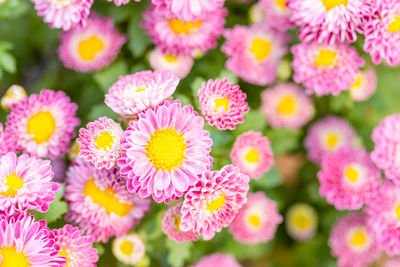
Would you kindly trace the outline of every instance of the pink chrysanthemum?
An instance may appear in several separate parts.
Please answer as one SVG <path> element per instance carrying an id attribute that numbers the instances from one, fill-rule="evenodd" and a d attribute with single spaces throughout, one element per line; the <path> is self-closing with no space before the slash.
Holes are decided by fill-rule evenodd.
<path id="1" fill-rule="evenodd" d="M 376 72 L 374 68 L 370 68 L 368 69 L 360 72 L 356 77 L 356 78 L 355 82 L 351 85 L 350 90 L 350 96 L 353 101 L 363 101 L 367 100 L 375 93 L 377 86 L 377 77 Z"/>
<path id="2" fill-rule="evenodd" d="M 183 54 L 191 56 L 197 51 L 203 53 L 217 46 L 217 40 L 222 34 L 225 22 L 224 18 L 227 14 L 227 11 L 224 7 L 208 13 L 203 18 L 197 18 L 192 21 L 185 22 L 179 17 L 175 17 L 170 13 L 163 11 L 161 11 L 155 7 L 150 7 L 143 15 L 144 20 L 141 24 L 157 47 L 160 47 L 163 51 L 174 54 Z M 176 0 L 179 1 L 190 1 L 188 0 Z M 200 2 L 195 0 L 194 2 L 198 3 Z"/>
<path id="3" fill-rule="evenodd" d="M 194 63 L 194 60 L 192 56 L 184 55 L 176 55 L 165 53 L 159 48 L 152 51 L 149 58 L 149 62 L 152 68 L 156 70 L 168 70 L 172 72 L 172 73 L 180 78 L 184 78 L 189 74 Z"/>
<path id="4" fill-rule="evenodd" d="M 150 1 L 162 12 L 167 12 L 171 13 L 175 17 L 180 18 L 184 21 L 194 21 L 202 17 L 206 17 L 209 13 L 214 12 L 224 5 L 225 0 L 154 0 Z"/>
<path id="5" fill-rule="evenodd" d="M 226 267 L 242 267 L 235 259 L 233 255 L 229 254 L 216 253 L 205 256 L 198 261 L 198 262 L 191 266 L 192 267 L 209 267 L 213 266 Z"/>
<path id="6" fill-rule="evenodd" d="M 263 91 L 261 95 L 262 104 L 261 107 L 262 111 L 267 118 L 269 124 L 274 128 L 282 128 L 299 129 L 311 120 L 315 112 L 312 99 L 304 93 L 304 92 L 299 86 L 292 83 L 282 83 Z"/>
<path id="7" fill-rule="evenodd" d="M 371 153 L 371 158 L 377 166 L 379 168 L 383 169 L 386 177 L 392 180 L 397 183 L 400 183 L 400 118 L 400 114 L 393 114 L 383 119 L 377 127 L 373 130 L 372 137 L 373 142 L 374 141 L 375 145 L 374 149 Z"/>
<path id="8" fill-rule="evenodd" d="M 188 241 L 198 241 L 198 235 L 192 231 L 183 231 L 180 229 L 181 215 L 182 217 L 181 211 L 182 203 L 178 203 L 168 208 L 164 214 L 161 223 L 163 232 L 172 240 L 177 242 Z"/>
<path id="9" fill-rule="evenodd" d="M 307 150 L 308 154 L 308 158 L 315 163 L 319 164 L 322 160 L 325 155 L 329 154 L 338 150 L 338 148 L 355 146 L 357 140 L 357 136 L 355 130 L 345 119 L 335 116 L 329 116 L 319 120 L 313 124 L 309 127 L 307 135 L 304 141 L 304 145 Z"/>
<path id="10" fill-rule="evenodd" d="M 260 4 L 263 10 L 266 15 L 266 20 L 270 26 L 279 31 L 283 32 L 289 29 L 289 28 L 293 28 L 294 24 L 290 20 L 291 16 L 291 12 L 287 6 L 288 0 L 259 0 Z"/>
<path id="11" fill-rule="evenodd" d="M 268 25 L 263 22 L 258 24 L 254 24 L 248 27 L 237 25 L 232 29 L 226 30 L 224 34 L 226 41 L 221 50 L 225 53 L 228 58 L 226 64 L 226 68 L 234 73 L 245 81 L 251 83 L 262 86 L 274 82 L 277 76 L 277 69 L 282 57 L 288 52 L 287 44 L 290 39 L 286 33 L 280 32 L 270 29 Z"/>
<path id="12" fill-rule="evenodd" d="M 121 140 L 123 130 L 120 125 L 109 118 L 105 117 L 100 117 L 99 119 L 93 122 L 89 122 L 85 128 L 81 128 L 79 132 L 79 137 L 77 141 L 80 146 L 79 156 L 87 161 L 92 163 L 95 167 L 99 169 L 103 168 L 110 169 L 114 166 L 117 160 L 120 156 L 121 150 L 120 140 Z"/>
<path id="13" fill-rule="evenodd" d="M 102 69 L 110 64 L 115 58 L 120 50 L 121 46 L 127 41 L 125 35 L 119 34 L 113 23 L 112 19 L 103 17 L 96 14 L 91 14 L 84 26 L 75 26 L 68 31 L 60 35 L 60 44 L 58 52 L 61 61 L 63 62 L 64 66 L 80 72 L 90 72 Z"/>
<path id="14" fill-rule="evenodd" d="M 51 182 L 54 175 L 50 162 L 33 157 L 24 154 L 18 157 L 15 153 L 11 152 L 0 158 L 0 210 L 5 212 L 11 215 L 16 212 L 22 212 L 31 209 L 41 212 L 47 212 L 49 205 L 55 198 L 55 192 L 62 188 L 58 183 Z"/>
<path id="15" fill-rule="evenodd" d="M 127 4 L 127 2 L 128 4 L 130 0 L 108 0 L 108 2 L 114 2 L 114 4 L 118 6 Z M 140 0 L 134 0 L 132 1 L 138 2 L 142 1 Z"/>
<path id="16" fill-rule="evenodd" d="M 59 255 L 63 256 L 67 259 L 67 263 L 68 267 L 79 267 L 83 266 L 88 267 L 95 267 L 98 260 L 97 249 L 93 248 L 93 237 L 89 236 L 83 236 L 81 232 L 78 228 L 68 224 L 63 227 L 59 229 L 55 229 L 52 231 L 55 240 L 55 244 L 59 246 L 60 250 Z"/>
<path id="17" fill-rule="evenodd" d="M 3 126 L 1 122 L 0 125 L 0 156 L 1 156 L 9 152 L 13 152 L 12 151 L 16 152 L 15 149 L 15 143 L 14 136 L 13 136 L 7 131 L 3 131 Z"/>
<path id="18" fill-rule="evenodd" d="M 232 130 L 236 129 L 236 125 L 244 122 L 243 116 L 250 110 L 246 101 L 246 94 L 240 90 L 239 86 L 229 82 L 227 78 L 223 79 L 224 80 L 216 79 L 215 81 L 210 79 L 208 82 L 204 82 L 198 92 L 199 107 L 203 116 L 208 123 L 220 130 L 225 130 L 227 129 Z"/>
<path id="19" fill-rule="evenodd" d="M 138 120 L 130 122 L 128 129 L 124 133 L 121 143 L 123 151 L 121 157 L 117 162 L 122 176 L 127 178 L 128 191 L 137 193 L 142 197 L 152 196 L 155 201 L 168 203 L 172 200 L 178 200 L 195 182 L 198 175 L 211 168 L 212 158 L 209 154 L 211 150 L 212 141 L 208 132 L 203 129 L 204 121 L 190 105 L 182 107 L 180 101 L 167 101 L 153 109 L 149 109 L 144 112 L 138 114 Z"/>
<path id="20" fill-rule="evenodd" d="M 77 159 L 69 168 L 66 179 L 65 198 L 70 203 L 70 207 L 65 219 L 77 225 L 87 234 L 94 237 L 95 242 L 103 241 L 107 242 L 108 238 L 115 235 L 120 236 L 136 225 L 144 215 L 150 208 L 150 200 L 141 198 L 135 194 L 129 193 L 126 189 L 125 180 L 118 175 L 118 170 L 114 168 L 110 170 L 103 169 L 99 170 L 89 163 L 79 159 Z"/>
<path id="21" fill-rule="evenodd" d="M 336 209 L 341 210 L 347 209 L 350 210 L 357 210 L 361 208 L 367 199 L 374 195 L 381 183 L 381 179 L 380 170 L 376 168 L 370 159 L 368 153 L 362 148 L 355 149 L 351 147 L 344 147 L 333 153 L 324 156 L 322 160 L 321 169 L 318 173 L 318 178 L 321 185 L 319 191 L 321 196 L 325 197 L 328 203 L 334 205 Z"/>
<path id="22" fill-rule="evenodd" d="M 38 15 L 43 17 L 44 22 L 49 23 L 51 28 L 61 28 L 65 31 L 69 30 L 72 26 L 77 25 L 83 25 L 90 12 L 90 9 L 93 3 L 93 0 L 68 0 L 64 1 L 44 0 L 32 0 L 35 6 Z"/>
<path id="23" fill-rule="evenodd" d="M 10 107 L 14 104 L 19 102 L 27 96 L 27 94 L 25 90 L 22 86 L 17 85 L 13 85 L 9 87 L 2 97 L 0 101 L 1 107 L 6 110 L 8 110 L 12 108 Z"/>
<path id="24" fill-rule="evenodd" d="M 182 214 L 180 228 L 184 231 L 193 231 L 203 236 L 204 240 L 209 240 L 213 238 L 216 232 L 220 232 L 225 227 L 229 226 L 241 208 L 247 202 L 247 193 L 249 189 L 249 177 L 241 173 L 238 168 L 231 165 L 227 165 L 219 171 L 206 171 L 201 175 L 193 186 L 186 194 L 181 210 Z"/>
<path id="25" fill-rule="evenodd" d="M 356 30 L 361 31 L 364 21 L 371 16 L 372 0 L 338 0 L 334 1 L 328 0 L 288 0 L 288 6 L 291 12 L 291 20 L 301 27 L 299 34 L 301 40 L 305 42 L 315 41 L 321 43 L 331 44 L 343 42 L 355 42 L 357 38 Z"/>
<path id="26" fill-rule="evenodd" d="M 326 45 L 314 43 L 302 43 L 292 47 L 293 59 L 292 66 L 294 71 L 293 80 L 297 83 L 303 83 L 306 88 L 306 93 L 310 94 L 314 93 L 318 96 L 331 94 L 336 96 L 342 91 L 348 90 L 351 84 L 355 82 L 355 77 L 359 72 L 359 68 L 364 65 L 364 61 L 358 54 L 356 49 L 346 44 Z"/>
<path id="27" fill-rule="evenodd" d="M 112 245 L 112 251 L 115 257 L 120 261 L 127 265 L 134 265 L 140 262 L 144 256 L 146 251 L 145 243 L 140 236 L 134 233 L 130 232 L 126 234 L 113 240 Z"/>
<path id="28" fill-rule="evenodd" d="M 273 153 L 271 149 L 270 143 L 267 137 L 263 137 L 262 132 L 257 132 L 249 131 L 238 136 L 232 148 L 230 155 L 231 160 L 233 165 L 239 167 L 240 171 L 244 174 L 248 175 L 252 179 L 258 179 L 269 170 L 274 163 Z"/>
<path id="29" fill-rule="evenodd" d="M 59 246 L 54 241 L 54 236 L 47 227 L 45 219 L 35 222 L 34 216 L 28 213 L 22 213 L 11 216 L 0 214 L 0 266 L 7 267 L 13 267 L 36 266 L 45 267 L 64 266 L 67 262 L 66 258 L 59 254 Z"/>
<path id="30" fill-rule="evenodd" d="M 118 81 L 112 85 L 105 97 L 105 103 L 117 114 L 124 118 L 133 118 L 137 113 L 160 104 L 168 98 L 171 97 L 179 83 L 179 78 L 172 74 L 172 72 L 163 70 L 157 70 L 155 71 L 146 71 L 138 72 L 134 74 L 120 77 Z"/>
<path id="31" fill-rule="evenodd" d="M 333 226 L 328 243 L 331 249 L 331 252 L 333 256 L 337 257 L 339 267 L 362 267 L 366 266 L 380 256 L 380 251 L 376 245 L 374 236 L 367 228 L 367 216 L 359 213 L 353 213 L 342 218 Z"/>
<path id="32" fill-rule="evenodd" d="M 231 224 L 229 230 L 233 235 L 236 241 L 246 244 L 254 244 L 267 242 L 273 239 L 278 225 L 283 221 L 283 217 L 279 214 L 276 202 L 267 198 L 263 192 L 248 194 L 248 200 L 245 205 L 241 209 Z"/>
<path id="33" fill-rule="evenodd" d="M 64 92 L 56 92 L 44 89 L 38 94 L 33 94 L 28 97 L 21 100 L 18 104 L 14 104 L 10 113 L 7 117 L 6 127 L 9 132 L 15 136 L 17 149 L 36 156 L 53 158 L 63 155 L 68 152 L 71 139 L 75 134 L 75 128 L 80 122 L 76 115 L 77 105 L 70 102 L 70 98 L 66 96 Z"/>

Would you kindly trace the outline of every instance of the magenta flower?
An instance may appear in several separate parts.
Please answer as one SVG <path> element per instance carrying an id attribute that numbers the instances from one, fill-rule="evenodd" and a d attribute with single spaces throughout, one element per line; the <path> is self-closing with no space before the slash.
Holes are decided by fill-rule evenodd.
<path id="1" fill-rule="evenodd" d="M 12 152 L 12 151 L 16 152 L 14 136 L 11 135 L 7 130 L 3 131 L 3 126 L 1 122 L 0 124 L 0 145 L 1 143 L 0 150 L 0 156 L 7 154 L 8 152 Z"/>

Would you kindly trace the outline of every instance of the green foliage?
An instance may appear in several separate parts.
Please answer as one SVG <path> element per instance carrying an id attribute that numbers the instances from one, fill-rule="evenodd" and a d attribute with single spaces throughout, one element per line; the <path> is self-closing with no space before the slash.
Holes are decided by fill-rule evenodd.
<path id="1" fill-rule="evenodd" d="M 48 224 L 50 224 L 56 221 L 62 217 L 67 211 L 68 207 L 67 203 L 63 200 L 62 199 L 64 190 L 60 188 L 60 190 L 56 192 L 56 197 L 54 201 L 49 205 L 49 209 L 47 213 L 42 213 L 35 211 L 29 211 L 35 216 L 36 220 L 40 220 L 44 219 L 46 220 Z"/>

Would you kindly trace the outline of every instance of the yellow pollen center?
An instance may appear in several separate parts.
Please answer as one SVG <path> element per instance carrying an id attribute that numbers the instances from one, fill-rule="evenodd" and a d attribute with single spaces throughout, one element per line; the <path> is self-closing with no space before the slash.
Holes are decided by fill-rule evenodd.
<path id="1" fill-rule="evenodd" d="M 106 213 L 109 214 L 112 212 L 122 217 L 128 215 L 134 205 L 132 204 L 121 203 L 115 196 L 115 191 L 109 187 L 104 190 L 100 190 L 95 183 L 95 179 L 90 179 L 86 184 L 84 188 L 84 192 L 83 192 L 85 196 L 89 196 L 92 200 L 92 202 L 96 203 L 105 208 Z"/>
<path id="2" fill-rule="evenodd" d="M 156 169 L 169 171 L 180 166 L 185 158 L 185 153 L 186 147 L 185 138 L 175 130 L 171 128 L 166 128 L 168 129 L 157 130 L 150 138 L 145 148 L 148 157 Z"/>
<path id="3" fill-rule="evenodd" d="M 24 185 L 24 183 L 22 179 L 17 176 L 13 173 L 6 177 L 6 180 L 5 185 L 8 186 L 8 190 L 4 192 L 0 193 L 1 196 L 7 197 L 12 196 L 10 197 L 15 197 L 17 193 L 17 190 L 22 188 Z"/>
<path id="4" fill-rule="evenodd" d="M 299 228 L 305 230 L 303 229 L 307 229 L 310 226 L 311 222 L 309 218 L 305 215 L 300 213 L 298 214 L 296 214 L 293 219 L 294 225 L 295 225 Z"/>
<path id="5" fill-rule="evenodd" d="M 102 132 L 101 135 L 96 138 L 95 139 L 96 147 L 97 149 L 101 149 L 105 151 L 112 148 L 112 146 L 114 143 L 114 136 L 113 136 L 108 132 Z"/>
<path id="6" fill-rule="evenodd" d="M 334 52 L 330 50 L 326 49 L 321 49 L 315 59 L 314 64 L 317 67 L 323 67 L 332 66 L 336 65 L 336 58 L 337 54 Z"/>
<path id="7" fill-rule="evenodd" d="M 217 211 L 218 210 L 224 205 L 225 199 L 225 195 L 221 194 L 220 194 L 218 198 L 206 204 L 207 206 L 207 210 L 211 212 Z"/>
<path id="8" fill-rule="evenodd" d="M 326 144 L 328 148 L 332 149 L 336 147 L 339 141 L 339 138 L 337 134 L 331 133 L 332 134 L 328 134 L 328 136 L 326 138 Z"/>
<path id="9" fill-rule="evenodd" d="M 30 262 L 29 262 L 27 257 L 24 253 L 24 252 L 17 253 L 16 248 L 12 247 L 3 247 L 0 249 L 0 253 L 2 258 L 2 263 L 0 263 L 0 267 L 17 267 L 15 266 L 22 267 L 27 267 L 31 266 Z"/>
<path id="10" fill-rule="evenodd" d="M 175 34 L 183 34 L 187 35 L 193 33 L 195 33 L 200 27 L 202 23 L 202 21 L 201 20 L 197 20 L 194 22 L 184 22 L 180 19 L 169 19 L 168 21 L 171 29 Z"/>
<path id="11" fill-rule="evenodd" d="M 33 135 L 32 140 L 39 144 L 49 141 L 56 128 L 56 125 L 55 120 L 53 116 L 50 112 L 46 111 L 45 112 L 41 111 L 38 112 L 38 113 L 34 115 L 28 120 L 27 127 L 27 133 Z"/>
<path id="12" fill-rule="evenodd" d="M 255 227 L 256 227 L 260 226 L 261 222 L 260 217 L 257 215 L 253 215 L 249 216 L 248 220 L 251 225 Z"/>
<path id="13" fill-rule="evenodd" d="M 253 148 L 252 147 L 246 155 L 245 154 L 245 159 L 250 163 L 254 163 L 258 162 L 259 158 L 259 152 Z"/>
<path id="14" fill-rule="evenodd" d="M 65 257 L 67 259 L 67 263 L 68 264 L 64 265 L 64 267 L 68 267 L 70 260 L 70 259 L 67 252 L 66 253 L 66 248 L 62 248 L 58 254 L 61 256 Z"/>
<path id="15" fill-rule="evenodd" d="M 145 88 L 139 88 L 134 92 L 141 92 L 145 91 Z"/>
<path id="16" fill-rule="evenodd" d="M 396 16 L 395 16 L 393 20 L 390 24 L 388 28 L 388 31 L 392 33 L 400 31 L 400 17 Z"/>
<path id="17" fill-rule="evenodd" d="M 399 220 L 400 218 L 400 205 L 397 205 L 396 210 L 395 211 L 398 218 Z"/>
<path id="18" fill-rule="evenodd" d="M 287 9 L 286 4 L 287 0 L 276 0 L 276 2 L 275 2 L 278 7 L 283 11 L 286 11 Z"/>
<path id="19" fill-rule="evenodd" d="M 363 246 L 367 241 L 367 236 L 365 232 L 366 231 L 359 230 L 353 234 L 350 240 L 350 243 L 355 246 Z"/>
<path id="20" fill-rule="evenodd" d="M 217 112 L 220 107 L 224 107 L 224 112 L 227 112 L 228 110 L 229 103 L 229 99 L 225 97 L 221 98 L 219 98 L 214 100 L 215 107 L 214 112 Z"/>
<path id="21" fill-rule="evenodd" d="M 133 244 L 130 242 L 126 240 L 125 240 L 121 243 L 120 248 L 121 252 L 126 255 L 129 256 L 132 254 L 133 250 Z"/>
<path id="22" fill-rule="evenodd" d="M 357 170 L 352 167 L 348 167 L 345 172 L 345 175 L 350 182 L 356 182 L 359 176 L 359 174 Z"/>
<path id="23" fill-rule="evenodd" d="M 260 38 L 255 38 L 252 42 L 250 50 L 251 54 L 252 52 L 257 61 L 261 61 L 267 58 L 270 54 L 272 47 L 272 45 L 270 41 Z"/>
<path id="24" fill-rule="evenodd" d="M 353 90 L 360 87 L 362 84 L 362 79 L 361 75 L 356 75 L 355 80 L 355 82 L 351 85 L 351 89 Z"/>
<path id="25" fill-rule="evenodd" d="M 94 59 L 98 53 L 102 51 L 104 48 L 104 42 L 96 36 L 91 36 L 90 38 L 81 41 L 78 46 L 78 52 L 82 60 L 89 61 Z"/>
<path id="26" fill-rule="evenodd" d="M 180 226 L 181 218 L 182 217 L 173 215 L 174 222 L 175 226 L 174 230 L 176 231 L 180 231 Z"/>
<path id="27" fill-rule="evenodd" d="M 280 101 L 277 108 L 278 112 L 283 115 L 292 115 L 296 110 L 296 99 L 292 96 L 284 96 Z"/>
<path id="28" fill-rule="evenodd" d="M 13 93 L 12 92 L 8 92 L 10 93 L 7 93 L 6 98 L 11 99 L 13 97 Z"/>
<path id="29" fill-rule="evenodd" d="M 325 6 L 326 10 L 327 11 L 328 11 L 336 7 L 337 6 L 342 5 L 347 6 L 348 2 L 348 0 L 321 0 L 323 5 Z"/>
<path id="30" fill-rule="evenodd" d="M 176 56 L 170 55 L 165 55 L 164 58 L 168 63 L 173 63 L 178 61 L 178 58 Z"/>

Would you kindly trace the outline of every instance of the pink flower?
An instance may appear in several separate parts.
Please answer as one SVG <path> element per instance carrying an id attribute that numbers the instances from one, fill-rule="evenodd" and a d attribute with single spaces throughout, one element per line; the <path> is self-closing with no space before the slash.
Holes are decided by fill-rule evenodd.
<path id="1" fill-rule="evenodd" d="M 377 76 L 376 72 L 374 68 L 369 68 L 368 70 L 362 71 L 357 75 L 356 74 L 356 79 L 354 83 L 351 85 L 350 90 L 350 96 L 353 101 L 365 101 L 369 99 L 375 92 L 377 87 Z"/>
<path id="2" fill-rule="evenodd" d="M 263 22 L 258 24 L 254 24 L 248 27 L 238 25 L 231 29 L 226 30 L 224 34 L 226 41 L 221 50 L 225 53 L 228 58 L 226 64 L 226 68 L 245 81 L 251 83 L 262 86 L 273 83 L 277 76 L 277 68 L 283 56 L 288 52 L 287 45 L 290 39 L 286 33 L 276 31 L 271 29 Z"/>
<path id="3" fill-rule="evenodd" d="M 287 6 L 288 0 L 260 0 L 259 2 L 262 7 L 264 12 L 266 15 L 266 20 L 269 25 L 279 31 L 283 32 L 289 29 L 294 27 L 294 24 L 290 20 L 291 16 L 292 16 L 291 12 Z"/>
<path id="4" fill-rule="evenodd" d="M 242 267 L 235 259 L 233 255 L 229 254 L 216 253 L 205 256 L 198 261 L 198 262 L 191 266 L 192 267 L 209 267 L 213 266 L 218 267 Z"/>
<path id="5" fill-rule="evenodd" d="M 115 2 L 113 3 L 117 6 L 124 5 L 128 3 L 129 3 L 130 0 L 108 0 L 108 2 Z M 134 0 L 132 1 L 138 2 L 142 1 L 140 0 Z"/>
<path id="6" fill-rule="evenodd" d="M 1 107 L 5 110 L 10 110 L 12 105 L 17 103 L 19 102 L 27 96 L 27 94 L 25 90 L 22 86 L 16 85 L 11 85 L 4 94 L 0 101 Z"/>
<path id="7" fill-rule="evenodd" d="M 216 79 L 215 81 L 210 79 L 207 83 L 203 82 L 202 86 L 198 92 L 199 107 L 205 120 L 212 126 L 213 126 L 220 130 L 234 130 L 237 124 L 245 122 L 244 121 L 243 115 L 250 110 L 246 101 L 246 94 L 240 90 L 239 86 L 232 83 L 229 83 L 227 78 L 223 79 L 224 80 Z"/>
<path id="8" fill-rule="evenodd" d="M 105 117 L 100 117 L 99 119 L 93 122 L 89 122 L 85 128 L 81 128 L 79 132 L 79 137 L 77 140 L 80 146 L 79 156 L 87 161 L 92 163 L 95 167 L 99 169 L 103 168 L 110 169 L 114 166 L 121 153 L 121 146 L 120 142 L 123 131 L 120 125 L 109 118 Z"/>
<path id="9" fill-rule="evenodd" d="M 128 128 L 124 133 L 121 143 L 123 151 L 121 157 L 117 162 L 120 168 L 121 175 L 127 179 L 127 187 L 130 192 L 138 193 L 142 197 L 147 197 L 151 195 L 156 202 L 164 202 L 168 204 L 171 200 L 178 200 L 195 182 L 198 175 L 211 168 L 212 158 L 209 154 L 211 150 L 212 141 L 208 132 L 203 129 L 204 121 L 190 105 L 182 107 L 180 101 L 167 101 L 163 104 L 139 113 L 137 121 L 131 121 Z"/>
<path id="10" fill-rule="evenodd" d="M 351 84 L 355 82 L 355 77 L 359 72 L 359 68 L 364 65 L 364 60 L 358 54 L 356 49 L 346 44 L 340 44 L 326 45 L 314 43 L 304 43 L 292 46 L 291 50 L 293 54 L 293 59 L 292 66 L 294 71 L 293 80 L 297 83 L 303 83 L 306 88 L 306 93 L 310 94 L 314 93 L 318 96 L 331 94 L 336 96 L 342 91 L 348 90 Z"/>
<path id="11" fill-rule="evenodd" d="M 83 27 L 78 25 L 74 26 L 68 31 L 60 35 L 60 45 L 58 51 L 59 57 L 65 67 L 73 69 L 80 72 L 92 72 L 108 66 L 116 57 L 119 52 L 121 47 L 126 41 L 126 36 L 118 33 L 118 31 L 115 27 L 111 18 L 106 18 L 94 13 L 93 12 Z"/>
<path id="12" fill-rule="evenodd" d="M 184 78 L 189 74 L 194 63 L 193 57 L 188 55 L 175 55 L 163 52 L 161 48 L 156 48 L 150 53 L 149 62 L 151 67 L 156 70 L 168 70 L 172 72 L 172 73 L 180 78 Z"/>
<path id="13" fill-rule="evenodd" d="M 16 152 L 15 149 L 15 143 L 14 136 L 13 136 L 6 130 L 7 131 L 3 131 L 3 126 L 1 122 L 0 124 L 0 156 L 7 154 L 8 152 L 12 152 L 12 151 Z"/>
<path id="14" fill-rule="evenodd" d="M 317 213 L 313 207 L 308 204 L 300 203 L 296 203 L 289 208 L 285 217 L 285 224 L 287 232 L 292 238 L 298 241 L 302 242 L 306 242 L 312 239 L 315 235 L 317 230 L 318 224 L 318 217 Z"/>
<path id="15" fill-rule="evenodd" d="M 268 172 L 274 163 L 273 153 L 271 149 L 270 143 L 267 137 L 263 137 L 262 132 L 257 132 L 249 131 L 238 136 L 232 148 L 230 155 L 231 160 L 233 165 L 239 167 L 240 171 L 244 174 L 248 175 L 252 179 L 258 179 L 264 174 Z"/>
<path id="16" fill-rule="evenodd" d="M 283 217 L 279 214 L 277 204 L 276 202 L 267 198 L 262 191 L 248 195 L 248 200 L 245 205 L 241 209 L 231 224 L 229 230 L 233 235 L 236 241 L 246 244 L 254 244 L 267 242 L 273 239 L 278 225 L 283 221 Z"/>
<path id="17" fill-rule="evenodd" d="M 193 231 L 203 236 L 204 240 L 211 240 L 214 236 L 216 232 L 220 232 L 223 228 L 229 226 L 241 208 L 247 202 L 247 193 L 249 189 L 249 177 L 241 173 L 238 168 L 231 165 L 227 165 L 219 171 L 207 171 L 202 174 L 186 194 L 181 210 L 182 214 L 180 228 L 184 231 Z"/>
<path id="18" fill-rule="evenodd" d="M 292 83 L 281 83 L 263 91 L 261 95 L 262 105 L 261 103 L 261 108 L 269 123 L 274 128 L 283 128 L 298 129 L 302 127 L 310 121 L 314 115 L 315 111 L 311 97 L 307 96 L 299 86 Z"/>

